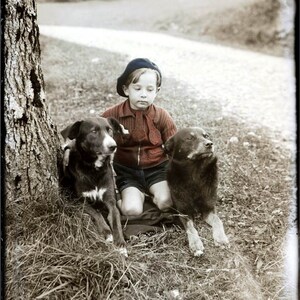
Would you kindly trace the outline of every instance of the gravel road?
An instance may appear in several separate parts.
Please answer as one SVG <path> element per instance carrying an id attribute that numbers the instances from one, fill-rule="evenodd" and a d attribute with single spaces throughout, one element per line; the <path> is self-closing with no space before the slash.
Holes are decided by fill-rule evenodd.
<path id="1" fill-rule="evenodd" d="M 95 47 L 126 55 L 124 64 L 130 59 L 137 57 L 147 57 L 156 62 L 160 67 L 164 76 L 173 78 L 187 84 L 187 88 L 202 101 L 214 102 L 222 107 L 223 115 L 231 115 L 249 122 L 255 126 L 267 126 L 271 132 L 280 132 L 287 142 L 286 146 L 294 147 L 296 121 L 294 63 L 292 59 L 271 56 L 259 53 L 242 50 L 211 44 L 207 44 L 157 33 L 138 31 L 130 31 L 98 28 L 40 25 L 40 34 L 91 47 Z"/>

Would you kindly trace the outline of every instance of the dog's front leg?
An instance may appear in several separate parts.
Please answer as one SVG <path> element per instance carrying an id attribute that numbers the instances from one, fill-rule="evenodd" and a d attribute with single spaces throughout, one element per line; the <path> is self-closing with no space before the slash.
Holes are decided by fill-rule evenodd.
<path id="1" fill-rule="evenodd" d="M 113 242 L 113 236 L 110 229 L 101 213 L 98 212 L 92 207 L 87 203 L 85 203 L 84 206 L 84 211 L 90 215 L 94 221 L 96 225 L 98 232 L 101 236 L 104 236 L 106 241 L 109 242 Z"/>
<path id="2" fill-rule="evenodd" d="M 203 244 L 199 236 L 198 232 L 194 226 L 194 224 L 192 220 L 187 217 L 180 217 L 180 219 L 184 227 L 187 234 L 188 239 L 189 247 L 194 256 L 199 256 L 203 254 L 204 248 Z"/>
<path id="3" fill-rule="evenodd" d="M 107 205 L 108 209 L 108 216 L 107 218 L 109 223 L 112 230 L 113 235 L 114 239 L 114 243 L 119 247 L 119 252 L 125 256 L 128 256 L 126 247 L 125 246 L 126 243 L 124 238 L 122 229 L 120 213 L 118 209 L 115 204 L 110 204 L 112 205 Z"/>
<path id="4" fill-rule="evenodd" d="M 214 212 L 211 212 L 205 216 L 204 217 L 204 221 L 208 223 L 212 228 L 213 232 L 213 236 L 215 244 L 216 245 L 228 244 L 229 242 L 228 238 L 225 233 L 222 221 L 219 218 Z"/>

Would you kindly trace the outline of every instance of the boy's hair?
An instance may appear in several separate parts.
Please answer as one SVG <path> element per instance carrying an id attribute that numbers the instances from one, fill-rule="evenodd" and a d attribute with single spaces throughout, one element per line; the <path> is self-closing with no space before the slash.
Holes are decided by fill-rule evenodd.
<path id="1" fill-rule="evenodd" d="M 158 78 L 157 83 L 157 87 L 160 87 L 162 79 L 162 76 L 160 71 L 157 65 L 146 58 L 137 58 L 129 62 L 123 73 L 119 76 L 117 80 L 117 84 L 116 88 L 119 95 L 123 97 L 128 97 L 124 94 L 123 87 L 124 85 L 127 86 L 133 81 L 131 80 L 130 80 L 128 85 L 128 78 L 132 73 L 136 74 L 135 71 L 139 69 L 153 70 L 157 72 L 158 73 L 157 78 Z M 133 80 L 138 80 L 141 75 L 142 74 L 138 75 L 137 79 Z M 136 75 L 135 74 L 134 76 L 130 78 L 136 77 Z"/>
<path id="2" fill-rule="evenodd" d="M 156 85 L 158 89 L 161 85 L 161 77 L 159 72 L 153 69 L 145 68 L 135 69 L 132 73 L 130 73 L 124 85 L 127 87 L 132 83 L 137 83 L 139 80 L 141 75 L 147 72 L 148 71 L 153 71 L 156 75 L 157 80 Z"/>

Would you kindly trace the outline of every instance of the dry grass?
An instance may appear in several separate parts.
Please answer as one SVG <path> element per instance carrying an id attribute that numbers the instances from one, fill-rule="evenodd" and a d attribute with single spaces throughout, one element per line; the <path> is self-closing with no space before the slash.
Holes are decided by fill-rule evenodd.
<path id="1" fill-rule="evenodd" d="M 238 248 L 220 250 L 213 247 L 210 233 L 207 227 L 201 228 L 200 232 L 207 247 L 210 251 L 202 258 L 194 258 L 189 254 L 184 234 L 179 228 L 171 227 L 160 233 L 149 235 L 143 235 L 128 242 L 129 258 L 125 259 L 118 254 L 113 245 L 107 245 L 101 237 L 97 236 L 95 228 L 88 215 L 83 215 L 78 206 L 50 195 L 48 199 L 41 196 L 33 200 L 27 210 L 32 214 L 22 217 L 22 223 L 9 223 L 7 229 L 9 234 L 7 248 L 7 299 L 84 299 L 172 299 L 172 291 L 176 290 L 180 291 L 182 299 L 231 299 L 232 295 L 246 299 L 259 299 L 260 288 L 257 282 L 253 279 L 246 261 L 239 253 Z M 49 210 L 43 210 L 38 209 L 42 205 Z"/>
<path id="2" fill-rule="evenodd" d="M 162 92 L 156 103 L 170 111 L 178 126 L 202 125 L 212 133 L 220 159 L 220 183 L 218 211 L 231 241 L 231 249 L 221 249 L 214 246 L 210 228 L 197 218 L 196 223 L 206 248 L 204 256 L 197 258 L 190 256 L 184 231 L 177 227 L 165 228 L 164 232 L 144 235 L 128 241 L 129 258 L 125 259 L 116 252 L 113 245 L 108 245 L 96 233 L 95 228 L 88 215 L 83 214 L 80 208 L 55 194 L 41 195 L 29 201 L 22 199 L 15 203 L 9 203 L 7 208 L 6 287 L 7 299 L 214 299 L 284 299 L 283 264 L 283 243 L 288 221 L 288 212 L 292 197 L 293 177 L 291 173 L 293 158 L 282 146 L 280 136 L 275 142 L 264 129 L 220 115 L 219 108 L 207 99 L 193 99 L 186 88 L 176 81 L 164 78 Z M 126 58 L 96 49 L 82 47 L 52 39 L 42 37 L 43 68 L 45 77 L 47 96 L 52 116 L 59 129 L 68 124 L 89 114 L 92 108 L 99 114 L 107 107 L 121 101 L 115 91 L 115 80 L 123 68 Z M 237 144 L 228 142 L 233 135 L 239 139 Z M 191 106 L 194 110 L 191 119 Z"/>

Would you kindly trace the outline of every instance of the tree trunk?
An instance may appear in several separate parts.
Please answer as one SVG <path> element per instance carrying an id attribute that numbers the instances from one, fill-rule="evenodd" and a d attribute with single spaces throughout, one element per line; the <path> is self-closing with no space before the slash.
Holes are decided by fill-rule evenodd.
<path id="1" fill-rule="evenodd" d="M 38 192 L 47 195 L 50 189 L 58 189 L 57 158 L 59 147 L 59 142 L 56 128 L 50 118 L 47 105 L 45 100 L 44 83 L 41 67 L 39 36 L 39 30 L 37 23 L 36 5 L 34 0 L 7 0 L 5 7 L 5 21 L 4 34 L 5 42 L 4 49 L 5 75 L 4 82 L 4 106 L 5 138 L 5 159 L 6 163 L 5 178 L 5 194 L 7 203 L 27 201 Z"/>

